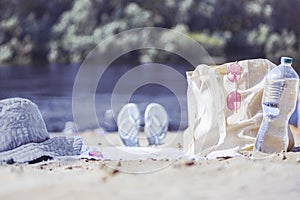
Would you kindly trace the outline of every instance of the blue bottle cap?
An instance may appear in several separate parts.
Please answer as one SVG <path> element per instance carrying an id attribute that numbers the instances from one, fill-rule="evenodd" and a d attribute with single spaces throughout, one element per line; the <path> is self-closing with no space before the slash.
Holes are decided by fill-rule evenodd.
<path id="1" fill-rule="evenodd" d="M 281 57 L 281 63 L 292 64 L 293 60 L 293 58 L 289 57 Z"/>

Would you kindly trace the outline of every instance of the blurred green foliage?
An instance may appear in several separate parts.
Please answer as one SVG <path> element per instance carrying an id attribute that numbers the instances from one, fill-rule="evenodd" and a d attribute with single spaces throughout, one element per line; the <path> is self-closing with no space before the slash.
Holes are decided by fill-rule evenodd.
<path id="1" fill-rule="evenodd" d="M 123 31 L 139 27 L 162 27 L 176 30 L 184 33 L 203 45 L 210 55 L 224 58 L 228 60 L 237 60 L 246 58 L 265 57 L 277 63 L 281 55 L 293 56 L 300 65 L 300 58 L 296 58 L 300 51 L 300 27 L 297 22 L 300 5 L 300 0 L 198 0 L 159 0 L 155 1 L 133 0 L 53 0 L 49 1 L 43 0 L 0 0 L 0 63 L 30 63 L 35 62 L 68 63 L 81 62 L 88 53 L 98 44 L 106 38 Z M 141 62 L 157 61 L 167 59 L 168 55 L 163 56 L 153 48 L 142 52 L 138 55 Z M 117 41 L 119 46 L 126 45 L 126 41 Z"/>

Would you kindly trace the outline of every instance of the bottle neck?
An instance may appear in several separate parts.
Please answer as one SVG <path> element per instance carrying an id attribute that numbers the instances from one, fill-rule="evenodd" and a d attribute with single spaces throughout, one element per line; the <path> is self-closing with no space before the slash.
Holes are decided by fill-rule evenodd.
<path id="1" fill-rule="evenodd" d="M 290 63 L 282 62 L 281 65 L 288 66 L 290 66 L 291 68 L 292 63 Z"/>

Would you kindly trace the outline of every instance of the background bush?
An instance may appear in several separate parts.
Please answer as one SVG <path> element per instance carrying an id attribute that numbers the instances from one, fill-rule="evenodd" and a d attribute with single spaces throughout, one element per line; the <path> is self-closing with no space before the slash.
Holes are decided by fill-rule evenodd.
<path id="1" fill-rule="evenodd" d="M 154 1 L 134 0 L 53 0 L 49 1 L 43 0 L 0 0 L 0 63 L 17 64 L 22 64 L 39 62 L 50 63 L 80 63 L 91 49 L 106 38 L 120 32 L 134 28 L 149 26 L 169 28 L 185 33 L 203 45 L 212 56 L 219 57 L 229 60 L 237 60 L 247 58 L 265 57 L 277 63 L 280 56 L 284 55 L 293 56 L 296 60 L 295 65 L 300 66 L 300 60 L 297 56 L 300 50 L 300 27 L 297 22 L 300 5 L 300 0 L 249 0 L 245 1 L 229 0 L 160 0 Z M 128 54 L 127 61 L 135 59 L 137 54 L 140 62 L 158 61 L 167 60 L 173 62 L 177 61 L 169 58 L 171 54 L 160 55 L 157 51 L 152 49 Z M 126 45 L 125 41 L 117 45 Z"/>

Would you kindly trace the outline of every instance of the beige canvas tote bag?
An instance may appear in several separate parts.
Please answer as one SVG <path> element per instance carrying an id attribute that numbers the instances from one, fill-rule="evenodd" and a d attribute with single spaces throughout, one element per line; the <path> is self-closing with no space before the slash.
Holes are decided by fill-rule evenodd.
<path id="1" fill-rule="evenodd" d="M 214 66 L 200 65 L 193 71 L 187 73 L 188 88 L 187 92 L 188 108 L 188 117 L 189 125 L 184 134 L 184 149 L 186 154 L 193 155 L 206 155 L 213 150 L 224 150 L 237 147 L 240 149 L 246 148 L 254 144 L 258 130 L 262 120 L 262 114 L 261 101 L 264 87 L 265 75 L 273 68 L 277 66 L 266 59 L 253 59 L 228 63 Z"/>

